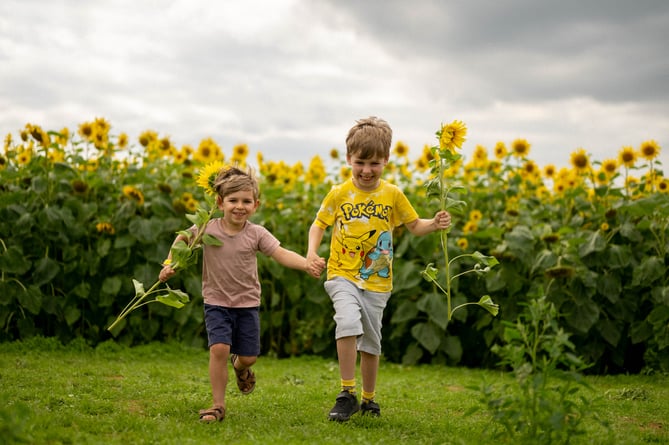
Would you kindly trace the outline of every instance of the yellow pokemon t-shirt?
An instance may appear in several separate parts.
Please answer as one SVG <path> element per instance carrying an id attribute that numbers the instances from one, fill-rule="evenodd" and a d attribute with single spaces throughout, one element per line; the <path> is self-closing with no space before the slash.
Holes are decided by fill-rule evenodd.
<path id="1" fill-rule="evenodd" d="M 327 270 L 327 279 L 338 276 L 343 277 L 355 283 L 359 288 L 376 292 L 388 292 L 392 290 L 393 228 L 417 220 L 419 216 L 404 194 L 398 187 L 383 180 L 375 190 L 366 192 L 355 187 L 351 179 L 347 181 L 333 187 L 324 199 L 318 212 L 315 224 L 322 229 L 333 226 Z"/>

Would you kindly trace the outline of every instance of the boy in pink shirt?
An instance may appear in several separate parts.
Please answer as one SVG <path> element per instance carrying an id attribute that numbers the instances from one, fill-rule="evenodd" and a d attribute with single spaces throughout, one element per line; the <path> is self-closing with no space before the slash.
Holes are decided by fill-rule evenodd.
<path id="1" fill-rule="evenodd" d="M 280 246 L 280 242 L 265 228 L 248 220 L 255 212 L 260 204 L 258 183 L 252 173 L 232 167 L 220 171 L 214 183 L 217 205 L 224 217 L 211 219 L 204 231 L 222 241 L 222 246 L 204 245 L 203 252 L 202 291 L 210 357 L 209 364 L 209 373 L 212 390 L 213 402 L 212 408 L 200 411 L 200 420 L 205 422 L 220 421 L 224 419 L 226 410 L 225 395 L 228 378 L 227 362 L 229 357 L 235 374 L 239 390 L 244 394 L 250 394 L 255 388 L 256 377 L 251 368 L 260 352 L 260 334 L 259 311 L 261 296 L 256 254 L 260 252 L 272 258 L 283 266 L 307 272 L 318 279 L 323 269 L 317 262 L 308 269 L 305 257 Z M 169 264 L 164 266 L 159 275 L 161 281 L 167 281 L 175 272 Z M 178 235 L 174 243 L 182 240 L 187 241 L 183 235 Z M 194 233 L 198 227 L 194 225 L 188 229 Z"/>

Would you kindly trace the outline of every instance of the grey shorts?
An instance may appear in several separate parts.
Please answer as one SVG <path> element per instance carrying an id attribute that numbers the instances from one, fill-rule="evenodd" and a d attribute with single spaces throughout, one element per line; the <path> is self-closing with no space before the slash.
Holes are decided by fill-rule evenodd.
<path id="1" fill-rule="evenodd" d="M 340 277 L 336 277 L 331 280 L 325 281 L 324 286 L 326 291 L 332 300 L 335 312 L 334 319 L 336 323 L 335 339 L 353 336 L 357 337 L 357 350 L 376 355 L 381 355 L 381 333 L 383 312 L 390 297 L 390 292 L 384 293 L 367 291 L 359 288 L 352 282 Z"/>

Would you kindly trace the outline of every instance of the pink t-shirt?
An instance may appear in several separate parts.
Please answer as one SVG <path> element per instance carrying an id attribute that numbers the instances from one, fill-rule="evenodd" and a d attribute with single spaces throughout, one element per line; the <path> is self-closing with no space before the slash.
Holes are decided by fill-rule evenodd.
<path id="1" fill-rule="evenodd" d="M 214 236 L 223 242 L 222 246 L 204 245 L 203 256 L 202 291 L 204 302 L 208 304 L 235 308 L 258 307 L 261 303 L 261 289 L 259 280 L 256 253 L 260 252 L 268 256 L 272 255 L 281 243 L 264 227 L 247 221 L 242 231 L 234 235 L 229 235 L 223 232 L 221 218 L 217 218 L 210 221 L 205 230 L 207 234 Z M 197 227 L 191 227 L 191 231 Z"/>

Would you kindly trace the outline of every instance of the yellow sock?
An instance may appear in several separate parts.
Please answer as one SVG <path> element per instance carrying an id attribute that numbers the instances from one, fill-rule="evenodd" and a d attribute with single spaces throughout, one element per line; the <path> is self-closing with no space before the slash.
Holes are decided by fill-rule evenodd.
<path id="1" fill-rule="evenodd" d="M 343 391 L 347 391 L 350 393 L 355 394 L 356 390 L 355 391 L 356 382 L 355 378 L 349 380 L 341 379 L 341 390 Z"/>
<path id="2" fill-rule="evenodd" d="M 373 401 L 375 396 L 375 391 L 370 392 L 366 392 L 363 388 L 362 395 L 362 400 L 365 401 Z"/>

